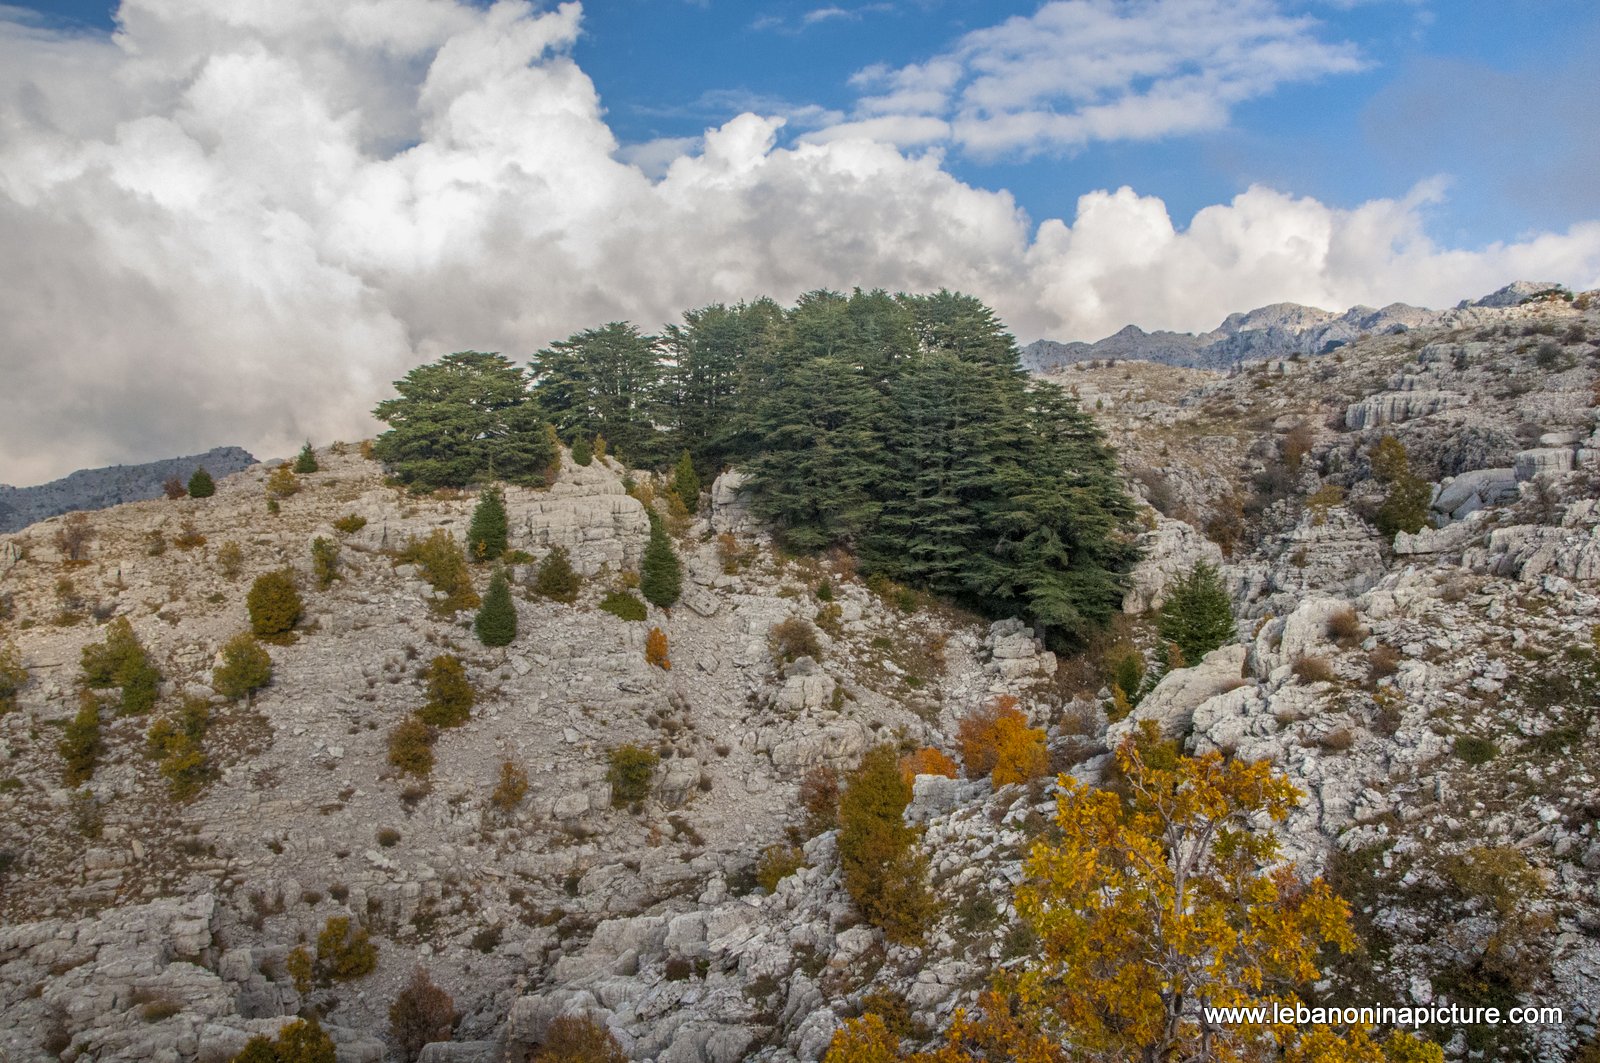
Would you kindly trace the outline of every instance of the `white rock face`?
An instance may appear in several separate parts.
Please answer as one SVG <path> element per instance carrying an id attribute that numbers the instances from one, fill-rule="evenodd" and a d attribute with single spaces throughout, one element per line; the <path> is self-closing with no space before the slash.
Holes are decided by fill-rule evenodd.
<path id="1" fill-rule="evenodd" d="M 1161 607 L 1167 587 L 1190 571 L 1197 563 L 1204 562 L 1220 568 L 1224 561 L 1221 549 L 1190 524 L 1158 515 L 1155 528 L 1143 534 L 1140 539 L 1143 557 L 1129 575 L 1129 587 L 1124 597 L 1122 608 L 1125 613 L 1137 615 Z"/>
<path id="2" fill-rule="evenodd" d="M 1542 475 L 1557 475 L 1570 471 L 1574 466 L 1575 453 L 1571 447 L 1542 447 L 1519 452 L 1516 456 L 1515 467 L 1515 475 L 1518 482 L 1525 482 L 1533 480 Z"/>
<path id="3" fill-rule="evenodd" d="M 1430 507 L 1454 520 L 1460 520 L 1484 507 L 1499 504 L 1507 499 L 1516 497 L 1516 485 L 1521 478 L 1513 467 L 1475 470 L 1463 473 L 1443 485 L 1433 499 Z"/>
<path id="4" fill-rule="evenodd" d="M 573 567 L 586 576 L 593 576 L 605 565 L 614 570 L 638 566 L 650 528 L 643 505 L 624 491 L 619 472 L 608 465 L 610 459 L 596 460 L 587 467 L 572 465 L 568 458 L 561 481 L 542 491 L 514 488 L 507 491 L 506 502 L 509 526 L 513 531 L 511 545 L 542 555 L 555 545 L 567 548 Z"/>
<path id="5" fill-rule="evenodd" d="M 1113 749 L 1143 721 L 1154 721 L 1164 739 L 1177 738 L 1187 731 L 1197 708 L 1212 698 L 1240 687 L 1244 681 L 1241 676 L 1246 657 L 1246 647 L 1234 643 L 1214 650 L 1195 666 L 1177 669 L 1165 675 L 1127 718 L 1110 725 L 1106 734 L 1106 744 Z"/>
<path id="6" fill-rule="evenodd" d="M 1403 391 L 1377 394 L 1350 404 L 1346 409 L 1344 419 L 1346 427 L 1351 430 L 1360 430 L 1380 427 L 1434 414 L 1466 404 L 1466 396 L 1457 393 L 1436 391 Z"/>
<path id="7" fill-rule="evenodd" d="M 752 512 L 752 495 L 747 485 L 748 477 L 737 470 L 730 469 L 717 476 L 711 487 L 711 527 L 715 532 L 722 533 L 746 534 L 757 530 L 758 524 Z"/>

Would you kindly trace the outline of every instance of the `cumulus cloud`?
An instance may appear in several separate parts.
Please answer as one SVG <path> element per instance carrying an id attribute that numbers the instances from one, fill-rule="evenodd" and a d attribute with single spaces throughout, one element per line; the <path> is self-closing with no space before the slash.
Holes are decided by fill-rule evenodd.
<path id="1" fill-rule="evenodd" d="M 741 114 L 678 153 L 670 146 L 629 154 L 611 133 L 593 85 L 570 57 L 582 14 L 575 3 L 544 11 L 510 0 L 485 8 L 448 0 L 281 1 L 266 5 L 219 5 L 203 0 L 126 0 L 114 38 L 65 34 L 0 20 L 0 246 L 0 462 L 0 479 L 26 484 L 88 465 L 141 460 L 235 442 L 267 455 L 291 453 L 301 439 L 355 438 L 374 429 L 367 411 L 409 367 L 456 349 L 498 350 L 518 359 L 576 329 L 624 317 L 653 329 L 687 307 L 770 294 L 786 300 L 813 286 L 959 287 L 989 300 L 1022 337 L 1094 338 L 1126 323 L 1208 329 L 1227 311 L 1290 298 L 1334 307 L 1399 298 L 1441 304 L 1527 274 L 1593 285 L 1600 276 L 1600 225 L 1587 225 L 1473 252 L 1435 248 L 1421 230 L 1432 188 L 1347 211 L 1257 187 L 1178 226 L 1160 201 L 1125 189 L 1085 194 L 1073 219 L 1032 224 L 1007 193 L 970 188 L 944 170 L 937 150 L 911 154 L 868 136 L 776 147 L 782 117 Z"/>
<path id="2" fill-rule="evenodd" d="M 1283 12 L 1277 0 L 1053 0 L 1034 13 L 965 34 L 944 56 L 899 68 L 871 67 L 859 73 L 854 83 L 865 92 L 855 116 L 938 115 L 950 119 L 953 141 L 977 157 L 1074 149 L 1093 141 L 1144 140 L 1224 127 L 1234 105 L 1268 94 L 1280 85 L 1360 70 L 1365 65 L 1352 44 L 1320 39 L 1316 20 Z"/>

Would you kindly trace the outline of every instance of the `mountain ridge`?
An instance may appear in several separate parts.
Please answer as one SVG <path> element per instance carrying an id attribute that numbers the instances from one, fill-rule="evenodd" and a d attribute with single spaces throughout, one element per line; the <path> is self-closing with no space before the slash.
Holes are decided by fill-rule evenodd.
<path id="1" fill-rule="evenodd" d="M 1327 354 L 1361 336 L 1388 334 L 1416 329 L 1476 324 L 1483 311 L 1499 309 L 1565 289 L 1552 282 L 1515 281 L 1477 300 L 1462 300 L 1455 307 L 1439 311 L 1395 301 L 1380 308 L 1357 304 L 1340 313 L 1291 302 L 1273 303 L 1247 311 L 1230 313 L 1215 329 L 1200 334 L 1158 330 L 1148 332 L 1133 323 L 1096 342 L 1037 340 L 1023 348 L 1020 365 L 1029 372 L 1040 372 L 1081 361 L 1110 358 L 1133 359 L 1193 368 L 1224 369 L 1247 361 Z"/>

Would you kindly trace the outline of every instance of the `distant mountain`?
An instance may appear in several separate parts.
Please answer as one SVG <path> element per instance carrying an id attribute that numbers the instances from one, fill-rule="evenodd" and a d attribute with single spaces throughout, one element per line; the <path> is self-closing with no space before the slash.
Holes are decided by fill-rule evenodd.
<path id="1" fill-rule="evenodd" d="M 1199 335 L 1166 331 L 1146 332 L 1133 324 L 1095 343 L 1038 340 L 1022 349 L 1021 367 L 1035 372 L 1086 360 L 1132 359 L 1199 368 L 1226 368 L 1245 361 L 1325 354 L 1365 334 L 1383 334 L 1419 328 L 1471 324 L 1477 310 L 1507 307 L 1560 288 L 1557 284 L 1518 281 L 1476 301 L 1464 300 L 1453 309 L 1437 311 L 1396 302 L 1380 309 L 1360 305 L 1338 313 L 1292 303 L 1278 303 L 1229 316 L 1214 330 Z"/>
<path id="2" fill-rule="evenodd" d="M 186 482 L 197 467 L 204 466 L 215 478 L 228 475 L 257 463 L 249 452 L 237 447 L 219 447 L 201 454 L 160 460 L 136 465 L 118 466 L 76 471 L 63 478 L 41 485 L 21 488 L 0 484 L 0 532 L 12 532 L 53 516 L 77 510 L 98 510 L 123 503 L 160 497 L 164 481 L 175 475 Z"/>

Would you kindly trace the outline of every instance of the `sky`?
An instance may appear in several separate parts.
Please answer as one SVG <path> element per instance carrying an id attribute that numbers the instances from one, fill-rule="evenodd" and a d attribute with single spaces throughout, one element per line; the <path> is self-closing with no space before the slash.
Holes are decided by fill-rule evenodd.
<path id="1" fill-rule="evenodd" d="M 81 468 L 242 444 L 263 457 L 376 430 L 368 411 L 409 368 L 456 349 L 497 350 L 517 360 L 577 330 L 624 318 L 653 331 L 693 306 L 824 288 L 959 289 L 987 300 L 1020 339 L 1097 339 L 1126 325 L 1199 331 L 1264 303 L 1453 305 L 1519 278 L 1600 287 L 1600 110 L 1592 106 L 1593 57 L 1600 53 L 1600 5 L 1574 0 L 888 0 L 861 2 L 343 0 L 71 0 L 0 3 L 0 346 L 0 482 L 31 484 Z"/>

